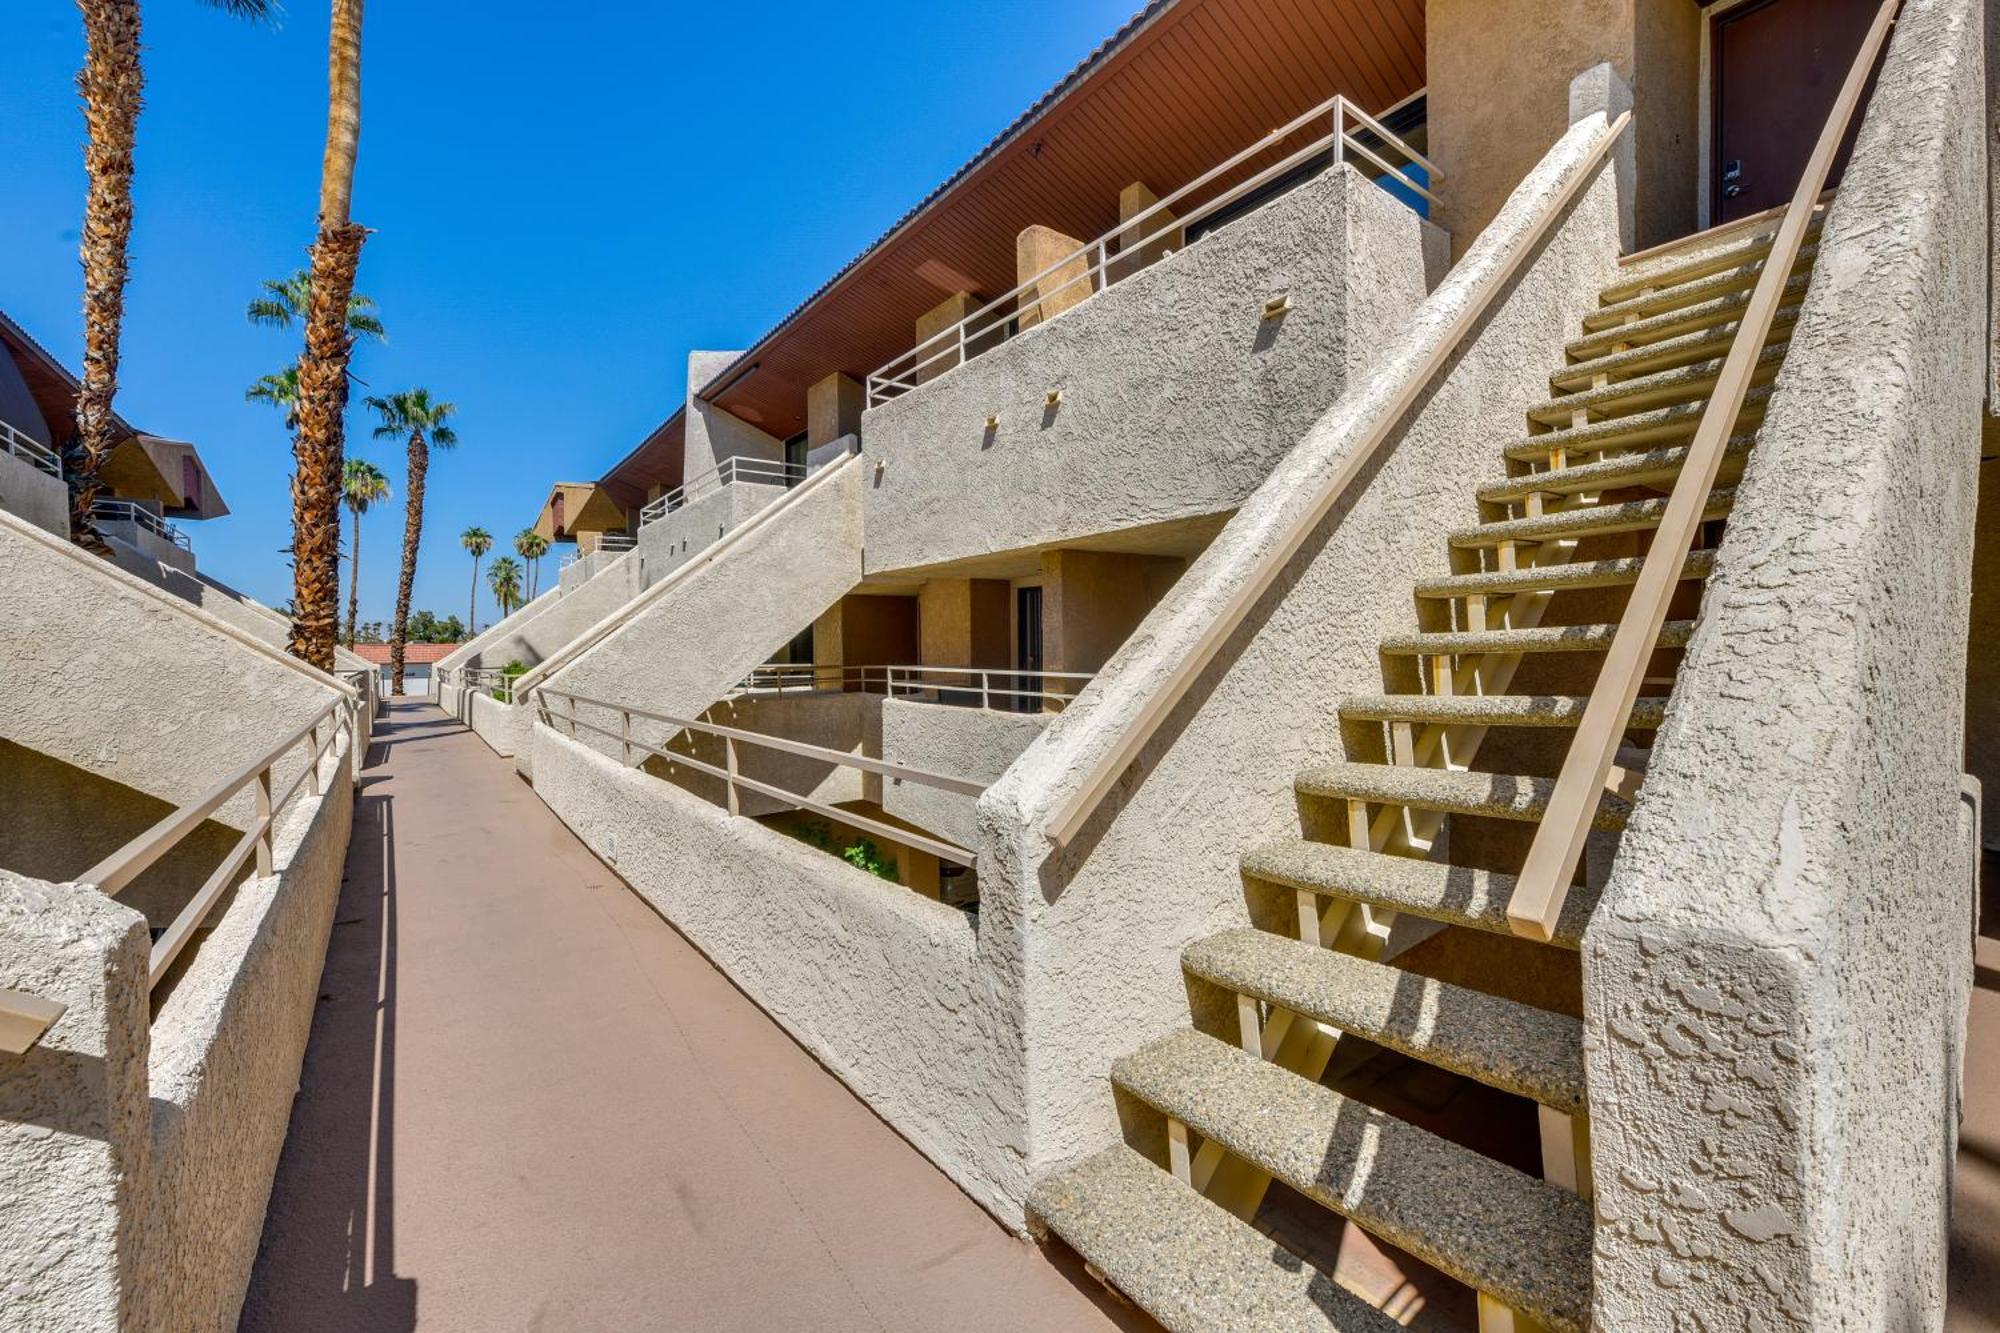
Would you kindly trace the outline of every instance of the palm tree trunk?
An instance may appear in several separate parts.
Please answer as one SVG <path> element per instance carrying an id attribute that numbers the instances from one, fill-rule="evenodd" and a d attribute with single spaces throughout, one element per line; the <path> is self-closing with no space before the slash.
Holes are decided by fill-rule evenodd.
<path id="1" fill-rule="evenodd" d="M 360 124 L 360 46 L 364 0 L 333 0 L 329 66 L 329 118 L 321 181 L 318 233 L 312 252 L 313 295 L 307 318 L 297 397 L 299 431 L 295 445 L 296 470 L 293 482 L 295 615 L 289 648 L 295 655 L 322 669 L 332 670 L 338 606 L 338 511 L 344 450 L 343 419 L 348 390 L 347 367 L 352 340 L 346 317 L 366 229 L 351 223 L 351 195 Z M 400 690 L 401 658 L 397 654 L 397 685 Z"/>
<path id="2" fill-rule="evenodd" d="M 422 432 L 413 432 L 408 443 L 406 522 L 398 593 L 391 639 L 391 668 L 394 692 L 401 695 L 403 688 L 407 626 L 422 525 L 424 488 L 427 468 L 427 448 Z"/>
<path id="3" fill-rule="evenodd" d="M 80 252 L 84 279 L 84 355 L 75 416 L 80 454 L 72 478 L 72 536 L 81 544 L 96 550 L 104 547 L 90 514 L 100 490 L 99 471 L 116 442 L 113 404 L 116 388 L 132 217 L 131 187 L 136 123 L 143 99 L 138 0 L 78 0 L 86 35 L 86 57 L 77 79 L 88 125 L 85 158 L 88 186 Z"/>
<path id="4" fill-rule="evenodd" d="M 476 618 L 476 599 L 480 558 L 476 551 L 473 555 L 474 565 L 469 600 L 467 627 L 468 640 L 477 635 Z"/>
<path id="5" fill-rule="evenodd" d="M 350 568 L 350 592 L 348 608 L 346 638 L 349 649 L 353 648 L 356 636 L 358 605 L 358 583 L 360 531 L 360 510 L 353 511 L 353 539 L 351 545 Z"/>

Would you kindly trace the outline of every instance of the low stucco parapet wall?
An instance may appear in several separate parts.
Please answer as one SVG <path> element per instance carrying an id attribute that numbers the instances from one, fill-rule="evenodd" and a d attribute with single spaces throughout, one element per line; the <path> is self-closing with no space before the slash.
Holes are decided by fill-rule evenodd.
<path id="1" fill-rule="evenodd" d="M 0 508 L 67 541 L 69 532 L 69 494 L 64 481 L 45 472 L 8 450 L 0 449 Z"/>
<path id="2" fill-rule="evenodd" d="M 1337 713 L 1341 698 L 1382 691 L 1381 638 L 1413 629 L 1412 580 L 1450 572 L 1447 533 L 1478 519 L 1472 482 L 1502 473 L 1501 446 L 1520 432 L 1523 408 L 1546 395 L 1548 371 L 1564 363 L 1563 343 L 1614 271 L 1620 236 L 1620 176 L 1610 165 L 1599 168 L 1548 238 L 1530 250 L 1529 236 L 1539 210 L 1577 174 L 1610 120 L 1601 110 L 1585 114 L 1552 149 L 1401 333 L 1382 344 L 1375 369 L 1321 415 L 1125 643 L 979 802 L 982 931 L 1019 937 L 1031 1175 L 1040 1176 L 1121 1139 L 1108 1073 L 1113 1059 L 1190 1021 L 1181 951 L 1193 939 L 1250 921 L 1238 862 L 1250 848 L 1300 829 L 1292 781 L 1303 767 L 1347 757 Z M 1272 592 L 1261 600 L 1066 848 L 1052 849 L 1044 827 L 1184 661 L 1258 563 L 1313 504 L 1315 483 L 1367 442 L 1369 422 L 1390 403 L 1472 303 L 1481 282 L 1519 257 L 1523 265 L 1425 397 L 1393 430 L 1350 494 L 1313 531 Z"/>
<path id="3" fill-rule="evenodd" d="M 1019 1228 L 1025 1185 L 1020 1166 L 1021 1124 L 1017 1079 L 997 1055 L 1007 1047 L 975 923 L 967 914 L 899 887 L 597 752 L 539 723 L 532 729 L 536 794 L 599 856 L 806 1048 L 980 1203 Z"/>
<path id="4" fill-rule="evenodd" d="M 637 548 L 643 571 L 643 585 L 658 580 L 725 536 L 758 511 L 784 496 L 787 487 L 779 484 L 738 479 L 705 496 L 684 505 L 641 528 Z"/>
<path id="5" fill-rule="evenodd" d="M 989 784 L 998 779 L 1048 724 L 1055 714 L 1010 712 L 900 699 L 882 700 L 880 757 L 889 762 Z M 883 780 L 880 804 L 890 813 L 969 849 L 977 844 L 976 799 L 915 782 Z"/>
<path id="6" fill-rule="evenodd" d="M 302 796 L 281 818 L 273 843 L 275 874 L 239 885 L 152 1016 L 146 980 L 149 941 L 144 917 L 87 885 L 42 883 L 0 870 L 0 983 L 67 1004 L 67 1011 L 26 1055 L 0 1060 L 0 1281 L 8 1333 L 225 1333 L 237 1325 L 310 1028 L 353 815 L 352 750 L 343 738 L 322 766 L 323 797 Z"/>
<path id="7" fill-rule="evenodd" d="M 559 580 L 557 585 L 543 592 L 529 602 L 478 633 L 432 665 L 425 694 L 434 702 L 438 702 L 442 676 L 449 670 L 477 665 L 482 652 L 528 620 L 541 615 L 566 594 Z"/>
<path id="8" fill-rule="evenodd" d="M 628 601 L 639 590 L 634 578 L 639 565 L 635 553 L 626 551 L 603 566 L 590 581 L 543 604 L 541 610 L 483 638 L 457 666 L 499 670 L 517 661 L 531 667 L 556 654 L 576 636 Z"/>
<path id="9" fill-rule="evenodd" d="M 1960 803 L 1963 685 L 1981 403 L 1986 246 L 1984 113 L 1979 6 L 1971 0 L 1907 0 L 1848 170 L 1822 233 L 1817 267 L 1726 531 L 1642 792 L 1585 943 L 1586 1046 L 1599 1217 L 1595 1326 L 1622 1330 L 1745 1327 L 1816 1332 L 1938 1328 L 1974 911 Z"/>
<path id="10" fill-rule="evenodd" d="M 863 415 L 864 452 L 877 473 L 867 493 L 870 571 L 903 569 L 1235 509 L 1337 396 L 1362 374 L 1427 293 L 1426 234 L 1436 230 L 1348 165 L 1341 165 L 1020 335 Z M 1266 300 L 1289 295 L 1289 312 L 1266 319 Z M 1061 406 L 1047 407 L 1046 396 L 1059 389 Z"/>

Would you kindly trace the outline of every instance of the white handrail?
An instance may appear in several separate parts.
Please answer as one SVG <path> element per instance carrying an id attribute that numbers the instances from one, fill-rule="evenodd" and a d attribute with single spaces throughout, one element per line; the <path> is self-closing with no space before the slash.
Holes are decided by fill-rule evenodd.
<path id="1" fill-rule="evenodd" d="M 739 744 L 817 760 L 977 798 L 985 789 L 982 783 L 791 739 L 676 716 L 545 687 L 535 690 L 539 719 L 553 727 L 558 720 L 546 703 L 551 696 L 565 700 L 570 709 L 560 720 L 568 724 L 574 739 L 578 727 L 620 742 L 624 766 L 631 766 L 634 749 L 718 778 L 726 783 L 729 813 L 740 814 L 738 788 L 751 790 L 929 852 L 955 864 L 972 866 L 975 854 L 963 847 L 875 821 L 854 811 L 840 809 L 745 776 L 737 757 Z M 725 766 L 720 768 L 705 761 L 646 742 L 631 732 L 634 718 L 670 726 L 677 731 L 711 736 L 724 740 Z M 615 731 L 578 718 L 575 707 L 580 704 L 619 713 L 621 728 Z"/>
<path id="2" fill-rule="evenodd" d="M 200 796 L 179 807 L 79 876 L 77 881 L 93 885 L 108 896 L 116 896 L 242 790 L 255 782 L 256 814 L 246 832 L 154 943 L 149 959 L 149 985 L 156 987 L 253 851 L 259 877 L 273 874 L 272 834 L 278 817 L 301 787 L 309 784 L 313 795 L 321 794 L 320 763 L 338 740 L 339 725 L 328 725 L 335 713 L 345 711 L 351 728 L 357 727 L 358 699 L 342 695 L 323 705 L 311 719 L 271 749 L 224 778 Z M 308 738 L 307 764 L 283 794 L 273 796 L 273 770 L 283 755 Z M 358 754 L 350 749 L 351 762 L 359 764 Z"/>
<path id="3" fill-rule="evenodd" d="M 1349 151 L 1379 169 L 1385 179 L 1435 204 L 1441 202 L 1428 186 L 1442 182 L 1445 174 L 1430 160 L 1339 94 L 1294 119 L 1048 267 L 877 369 L 866 379 L 867 404 L 872 407 L 921 386 L 923 371 L 945 361 L 942 372 L 959 365 L 987 343 L 1007 340 L 1014 316 L 1038 308 L 1078 283 L 1089 284 L 1079 303 L 1117 280 L 1132 255 L 1168 236 L 1181 233 L 1320 154 L 1333 150 L 1344 160 Z M 1199 190 L 1310 125 L 1330 119 L 1332 130 L 1177 217 L 1168 211 Z M 1039 284 L 1078 263 L 1084 267 L 1053 288 L 1044 291 Z M 1349 119 L 1377 141 L 1371 147 L 1348 128 Z M 1404 158 L 1404 166 L 1393 166 L 1378 149 Z M 1423 180 L 1412 174 L 1412 168 L 1422 169 Z"/>
<path id="4" fill-rule="evenodd" d="M 1098 754 L 1081 782 L 1044 824 L 1044 836 L 1057 847 L 1067 845 L 1238 629 L 1251 608 L 1268 593 L 1351 485 L 1368 470 L 1380 449 L 1480 321 L 1570 205 L 1584 191 L 1632 120 L 1629 110 L 1612 121 L 1583 156 L 1561 189 L 1544 201 L 1512 256 L 1482 277 L 1450 323 L 1430 340 L 1421 360 L 1386 399 L 1370 411 L 1358 429 L 1356 443 L 1321 480 L 1309 503 L 1290 518 L 1276 539 L 1258 555 L 1240 583 L 1143 703 L 1113 745 Z"/>
<path id="5" fill-rule="evenodd" d="M 60 481 L 64 475 L 60 458 L 55 452 L 4 421 L 0 421 L 0 448 L 23 459 L 40 470 Z"/>
<path id="6" fill-rule="evenodd" d="M 731 456 L 710 470 L 662 495 L 642 508 L 640 521 L 642 527 L 696 500 L 703 498 L 739 481 L 775 484 L 789 484 L 807 475 L 806 465 L 744 456 Z"/>
<path id="7" fill-rule="evenodd" d="M 92 516 L 113 522 L 129 522 L 167 541 L 178 548 L 191 552 L 191 542 L 185 533 L 178 527 L 132 501 L 115 499 L 99 499 L 92 504 Z"/>
<path id="8" fill-rule="evenodd" d="M 1094 677 L 1093 673 L 1069 672 L 1030 669 L 861 664 L 767 664 L 755 668 L 736 688 L 737 693 L 770 692 L 781 697 L 789 691 L 880 691 L 892 697 L 908 698 L 927 692 L 941 697 L 947 694 L 978 694 L 980 708 L 991 709 L 994 697 L 1066 704 Z M 1074 688 L 1062 691 L 1021 687 L 1023 682 L 1074 682 Z"/>
<path id="9" fill-rule="evenodd" d="M 1506 914 L 1514 933 L 1544 942 L 1552 937 L 1604 791 L 1691 546 L 1707 514 L 1710 496 L 1824 187 L 1878 57 L 1894 23 L 1901 0 L 1883 0 L 1826 121 L 1767 254 L 1659 522 L 1517 880 Z"/>

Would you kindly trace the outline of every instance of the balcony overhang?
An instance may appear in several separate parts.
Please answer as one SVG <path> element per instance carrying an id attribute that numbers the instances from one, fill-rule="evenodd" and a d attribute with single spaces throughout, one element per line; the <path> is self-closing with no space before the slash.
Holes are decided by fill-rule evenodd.
<path id="1" fill-rule="evenodd" d="M 625 511 L 599 483 L 555 483 L 532 528 L 536 533 L 551 542 L 569 541 L 584 533 L 622 532 L 629 526 Z"/>

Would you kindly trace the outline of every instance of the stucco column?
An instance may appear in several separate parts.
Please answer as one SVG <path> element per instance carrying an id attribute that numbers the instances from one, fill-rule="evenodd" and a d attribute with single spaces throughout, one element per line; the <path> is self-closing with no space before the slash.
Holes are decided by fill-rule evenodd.
<path id="1" fill-rule="evenodd" d="M 1118 281 L 1184 247 L 1185 231 L 1176 225 L 1176 214 L 1170 209 L 1162 209 L 1129 226 L 1122 228 L 1118 235 L 1119 253 L 1111 265 L 1112 281 Z M 1122 188 L 1119 197 L 1119 215 L 1121 223 L 1131 223 L 1158 202 L 1158 196 L 1145 182 L 1135 181 Z"/>
<path id="2" fill-rule="evenodd" d="M 957 366 L 961 359 L 956 339 L 939 339 L 935 346 L 928 345 L 931 339 L 961 322 L 983 303 L 980 297 L 968 290 L 955 293 L 917 319 L 914 328 L 917 367 L 907 376 L 896 376 L 920 383 L 927 382 Z"/>
<path id="3" fill-rule="evenodd" d="M 1104 664 L 1173 585 L 1187 565 L 1181 558 L 1059 548 L 1042 555 L 1045 666 L 1051 671 L 1094 672 Z"/>
<path id="4" fill-rule="evenodd" d="M 811 385 L 807 392 L 807 448 L 817 448 L 847 435 L 858 434 L 865 398 L 863 385 L 848 375 L 836 372 Z"/>
<path id="5" fill-rule="evenodd" d="M 1086 301 L 1096 288 L 1096 278 L 1089 275 L 1090 257 L 1077 253 L 1085 242 L 1037 223 L 1024 229 L 1017 238 L 1017 283 L 1030 284 L 1018 299 L 1018 328 L 1025 330 Z M 1064 258 L 1073 254 L 1077 257 L 1064 264 Z"/>
<path id="6" fill-rule="evenodd" d="M 133 1271 L 149 1143 L 147 929 L 143 916 L 86 886 L 51 884 L 0 870 L 0 984 L 64 1004 L 67 1011 L 25 1056 L 0 1056 L 0 1291 L 8 1328 L 16 1333 L 113 1333 L 141 1323 Z"/>

